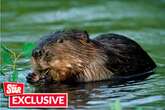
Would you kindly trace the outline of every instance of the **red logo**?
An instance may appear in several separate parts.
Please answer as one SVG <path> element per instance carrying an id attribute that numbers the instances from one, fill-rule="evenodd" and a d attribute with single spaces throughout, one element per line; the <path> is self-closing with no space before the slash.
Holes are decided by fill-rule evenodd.
<path id="1" fill-rule="evenodd" d="M 22 83 L 9 82 L 5 82 L 3 83 L 4 91 L 5 96 L 11 96 L 16 95 L 20 95 L 24 93 L 24 84 Z"/>
<path id="2" fill-rule="evenodd" d="M 67 108 L 68 106 L 68 94 L 66 93 L 25 93 L 25 94 L 18 96 L 10 96 L 9 99 L 9 107 L 12 108 L 24 107 L 27 108 Z"/>
<path id="3" fill-rule="evenodd" d="M 66 93 L 24 93 L 24 84 L 22 83 L 8 82 L 4 82 L 4 92 L 5 96 L 9 96 L 9 107 L 12 108 L 17 108 L 21 107 L 28 108 L 67 108 L 68 106 L 68 94 Z"/>

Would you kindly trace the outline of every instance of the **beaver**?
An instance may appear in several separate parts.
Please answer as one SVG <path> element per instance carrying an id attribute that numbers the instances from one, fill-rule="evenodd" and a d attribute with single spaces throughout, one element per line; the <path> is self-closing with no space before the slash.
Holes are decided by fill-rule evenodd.
<path id="1" fill-rule="evenodd" d="M 145 73 L 153 70 L 156 66 L 156 65 L 149 55 L 143 50 L 139 44 L 129 38 L 122 35 L 115 34 L 111 33 L 103 34 L 98 36 L 93 39 L 91 39 L 86 31 L 79 30 L 75 29 L 71 29 L 69 30 L 63 30 L 57 31 L 50 35 L 42 37 L 34 50 L 33 48 L 31 62 L 32 60 L 32 66 L 33 72 L 26 77 L 28 82 L 31 84 L 54 82 L 64 82 L 68 83 L 79 82 L 89 82 L 105 80 L 110 80 L 117 77 L 123 78 L 136 75 L 140 73 Z"/>

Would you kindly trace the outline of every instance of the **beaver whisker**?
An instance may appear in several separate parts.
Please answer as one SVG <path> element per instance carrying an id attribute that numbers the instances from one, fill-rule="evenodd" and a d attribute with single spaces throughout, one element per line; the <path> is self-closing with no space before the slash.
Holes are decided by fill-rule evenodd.
<path id="1" fill-rule="evenodd" d="M 41 76 L 43 76 L 49 73 L 50 69 L 48 67 L 47 69 L 39 70 L 38 70 Z"/>

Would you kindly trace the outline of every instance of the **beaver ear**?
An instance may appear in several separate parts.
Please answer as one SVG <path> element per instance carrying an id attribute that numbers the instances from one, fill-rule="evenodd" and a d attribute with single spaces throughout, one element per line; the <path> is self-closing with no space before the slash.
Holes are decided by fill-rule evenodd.
<path id="1" fill-rule="evenodd" d="M 64 40 L 61 38 L 62 39 L 58 39 L 57 42 L 58 43 L 63 43 Z"/>
<path id="2" fill-rule="evenodd" d="M 80 40 L 82 40 L 88 42 L 90 41 L 89 36 L 87 32 L 87 31 L 82 32 L 84 33 L 77 33 L 77 36 L 76 37 Z"/>

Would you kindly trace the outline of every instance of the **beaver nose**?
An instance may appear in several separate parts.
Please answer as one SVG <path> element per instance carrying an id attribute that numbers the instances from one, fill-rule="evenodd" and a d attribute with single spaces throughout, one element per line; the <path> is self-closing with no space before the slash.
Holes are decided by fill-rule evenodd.
<path id="1" fill-rule="evenodd" d="M 41 56 L 42 54 L 42 53 L 41 49 L 36 48 L 36 50 L 35 48 L 32 52 L 32 56 L 36 58 Z"/>

